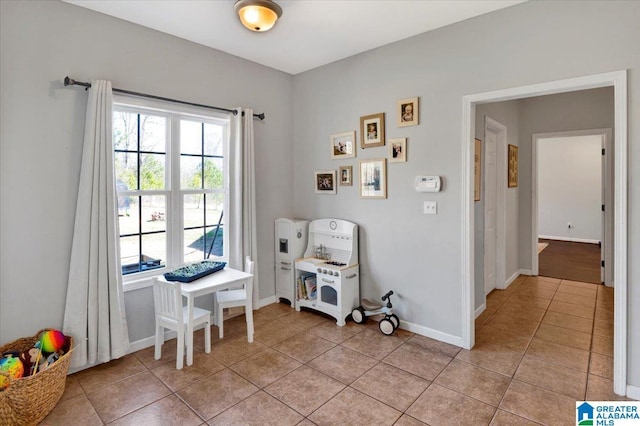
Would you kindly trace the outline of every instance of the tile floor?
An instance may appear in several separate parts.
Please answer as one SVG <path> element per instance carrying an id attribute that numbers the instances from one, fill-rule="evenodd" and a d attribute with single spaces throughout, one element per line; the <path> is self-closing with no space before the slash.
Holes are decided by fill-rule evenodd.
<path id="1" fill-rule="evenodd" d="M 520 276 L 507 290 L 492 292 L 487 299 L 487 310 L 476 319 L 476 345 L 471 352 L 399 329 L 394 336 L 384 336 L 378 331 L 377 324 L 336 326 L 333 320 L 316 313 L 295 311 L 283 304 L 273 304 L 255 312 L 255 343 L 247 344 L 243 316 L 225 322 L 225 339 L 214 339 L 211 354 L 204 354 L 202 329 L 196 336 L 194 365 L 177 372 L 175 368 L 175 340 L 165 343 L 162 360 L 153 359 L 153 348 L 147 348 L 118 360 L 68 376 L 66 394 L 42 425 L 233 425 L 244 424 L 267 425 L 431 425 L 462 424 L 521 425 L 532 424 L 567 425 L 575 423 L 575 400 L 621 400 L 612 391 L 613 319 L 613 291 L 603 286 L 549 278 Z"/>

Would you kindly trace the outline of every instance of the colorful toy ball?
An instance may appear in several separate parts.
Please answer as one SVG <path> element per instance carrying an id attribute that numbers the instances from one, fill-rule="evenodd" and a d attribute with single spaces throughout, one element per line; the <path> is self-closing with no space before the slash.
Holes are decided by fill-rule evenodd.
<path id="1" fill-rule="evenodd" d="M 57 330 L 49 330 L 42 333 L 39 340 L 41 347 L 42 352 L 51 353 L 59 351 L 63 346 L 65 342 L 65 337 L 63 333 Z"/>
<path id="2" fill-rule="evenodd" d="M 12 378 L 17 379 L 22 377 L 24 372 L 24 367 L 22 363 L 19 358 L 13 358 L 12 356 L 8 356 L 0 359 L 0 371 L 9 374 Z M 0 373 L 0 390 L 6 389 L 9 385 L 9 379 L 4 375 Z"/>

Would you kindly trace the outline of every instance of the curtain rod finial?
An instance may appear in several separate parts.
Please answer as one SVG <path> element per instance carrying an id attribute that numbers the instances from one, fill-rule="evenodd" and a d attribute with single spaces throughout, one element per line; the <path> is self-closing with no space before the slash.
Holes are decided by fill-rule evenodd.
<path id="1" fill-rule="evenodd" d="M 64 86 L 74 85 L 75 81 L 67 76 L 64 79 Z"/>
<path id="2" fill-rule="evenodd" d="M 258 114 L 257 116 L 260 120 L 264 120 L 265 118 L 265 114 L 263 113 Z"/>

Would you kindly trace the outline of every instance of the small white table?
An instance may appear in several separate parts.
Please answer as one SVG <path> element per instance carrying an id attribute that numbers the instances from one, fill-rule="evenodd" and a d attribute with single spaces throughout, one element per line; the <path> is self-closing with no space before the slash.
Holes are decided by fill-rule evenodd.
<path id="1" fill-rule="evenodd" d="M 246 283 L 247 303 L 245 306 L 245 311 L 247 326 L 247 334 L 248 342 L 253 342 L 252 294 L 253 278 L 252 274 L 226 267 L 224 269 L 189 283 L 182 283 L 181 288 L 182 295 L 187 298 L 188 319 L 185 341 L 187 347 L 186 356 L 186 364 L 189 366 L 193 364 L 193 310 L 195 297 L 214 293 L 218 291 L 230 288 L 243 283 Z"/>

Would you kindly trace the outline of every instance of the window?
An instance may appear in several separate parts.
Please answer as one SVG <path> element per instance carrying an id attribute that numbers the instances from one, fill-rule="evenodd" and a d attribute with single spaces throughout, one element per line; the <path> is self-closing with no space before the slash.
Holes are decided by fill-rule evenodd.
<path id="1" fill-rule="evenodd" d="M 187 110 L 167 110 L 137 99 L 114 103 L 113 117 L 114 159 L 120 235 L 120 252 L 123 275 L 138 278 L 158 273 L 157 269 L 166 268 L 170 269 L 185 263 L 209 258 L 227 260 L 228 237 L 224 227 L 224 215 L 228 202 L 228 163 L 229 117 L 221 114 L 195 114 Z"/>

